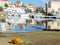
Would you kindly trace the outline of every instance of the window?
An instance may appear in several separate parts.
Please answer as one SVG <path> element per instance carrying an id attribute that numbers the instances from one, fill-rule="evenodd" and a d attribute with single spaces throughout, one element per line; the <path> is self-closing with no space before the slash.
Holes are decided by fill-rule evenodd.
<path id="1" fill-rule="evenodd" d="M 19 16 L 20 18 L 20 15 Z"/>
<path id="2" fill-rule="evenodd" d="M 14 16 L 13 14 L 12 16 Z"/>
<path id="3" fill-rule="evenodd" d="M 34 19 L 34 16 L 32 14 L 31 18 Z"/>

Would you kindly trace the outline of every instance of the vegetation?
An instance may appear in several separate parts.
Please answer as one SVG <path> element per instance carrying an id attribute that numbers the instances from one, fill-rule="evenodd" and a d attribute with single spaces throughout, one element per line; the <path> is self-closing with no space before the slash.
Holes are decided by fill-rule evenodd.
<path id="1" fill-rule="evenodd" d="M 12 24 L 8 22 L 8 25 L 10 25 Z"/>
<path id="2" fill-rule="evenodd" d="M 3 7 L 0 7 L 0 12 L 3 11 Z"/>
<path id="3" fill-rule="evenodd" d="M 29 12 L 32 12 L 31 8 L 30 10 L 29 8 Z"/>
<path id="4" fill-rule="evenodd" d="M 31 13 L 33 11 L 30 9 L 25 9 L 26 13 Z"/>
<path id="5" fill-rule="evenodd" d="M 7 3 L 4 4 L 4 5 L 6 8 L 9 7 Z"/>
<path id="6" fill-rule="evenodd" d="M 3 20 L 2 18 L 2 22 L 5 22 L 4 18 Z"/>
<path id="7" fill-rule="evenodd" d="M 42 7 L 40 11 L 41 13 L 45 13 L 44 9 Z"/>
<path id="8" fill-rule="evenodd" d="M 39 12 L 45 14 L 45 12 L 43 8 L 44 7 L 38 7 L 40 8 L 36 8 L 35 12 L 38 13 Z"/>
<path id="9" fill-rule="evenodd" d="M 39 11 L 38 7 L 35 12 L 38 13 Z"/>
<path id="10" fill-rule="evenodd" d="M 36 21 L 36 23 L 37 25 L 42 26 L 42 22 Z"/>

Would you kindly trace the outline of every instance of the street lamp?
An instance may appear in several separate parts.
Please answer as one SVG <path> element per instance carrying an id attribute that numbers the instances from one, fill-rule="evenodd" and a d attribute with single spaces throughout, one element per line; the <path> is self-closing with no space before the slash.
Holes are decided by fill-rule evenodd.
<path id="1" fill-rule="evenodd" d="M 46 16 L 48 16 L 48 0 L 43 0 L 43 4 L 44 2 L 45 4 Z M 46 23 L 46 29 L 48 29 L 48 26 L 47 28 L 48 25 L 47 26 L 48 21 L 47 19 L 45 23 Z M 49 1 L 50 1 L 51 0 L 49 0 Z"/>
<path id="2" fill-rule="evenodd" d="M 46 16 L 48 16 L 48 2 L 46 2 Z"/>
<path id="3" fill-rule="evenodd" d="M 48 16 L 48 2 L 46 2 L 46 16 Z M 47 28 L 48 25 L 47 26 L 48 21 L 47 19 L 46 22 L 46 29 L 48 29 L 48 26 Z"/>

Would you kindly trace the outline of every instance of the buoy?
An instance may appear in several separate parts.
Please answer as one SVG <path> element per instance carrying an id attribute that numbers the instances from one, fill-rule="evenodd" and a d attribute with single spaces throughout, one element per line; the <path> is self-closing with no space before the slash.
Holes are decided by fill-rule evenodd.
<path id="1" fill-rule="evenodd" d="M 13 40 L 12 38 L 12 43 L 17 44 L 22 44 L 24 41 L 22 39 L 18 38 L 14 38 Z"/>

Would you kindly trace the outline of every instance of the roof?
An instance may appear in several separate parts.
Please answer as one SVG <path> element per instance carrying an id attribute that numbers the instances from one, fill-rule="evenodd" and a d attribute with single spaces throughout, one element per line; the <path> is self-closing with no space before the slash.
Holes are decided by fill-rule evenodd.
<path id="1" fill-rule="evenodd" d="M 1 0 L 4 1 L 9 1 L 7 0 Z"/>
<path id="2" fill-rule="evenodd" d="M 26 6 L 16 6 L 16 8 L 24 8 Z"/>
<path id="3" fill-rule="evenodd" d="M 33 4 L 30 4 L 26 7 L 30 8 L 34 8 L 37 7 Z"/>

